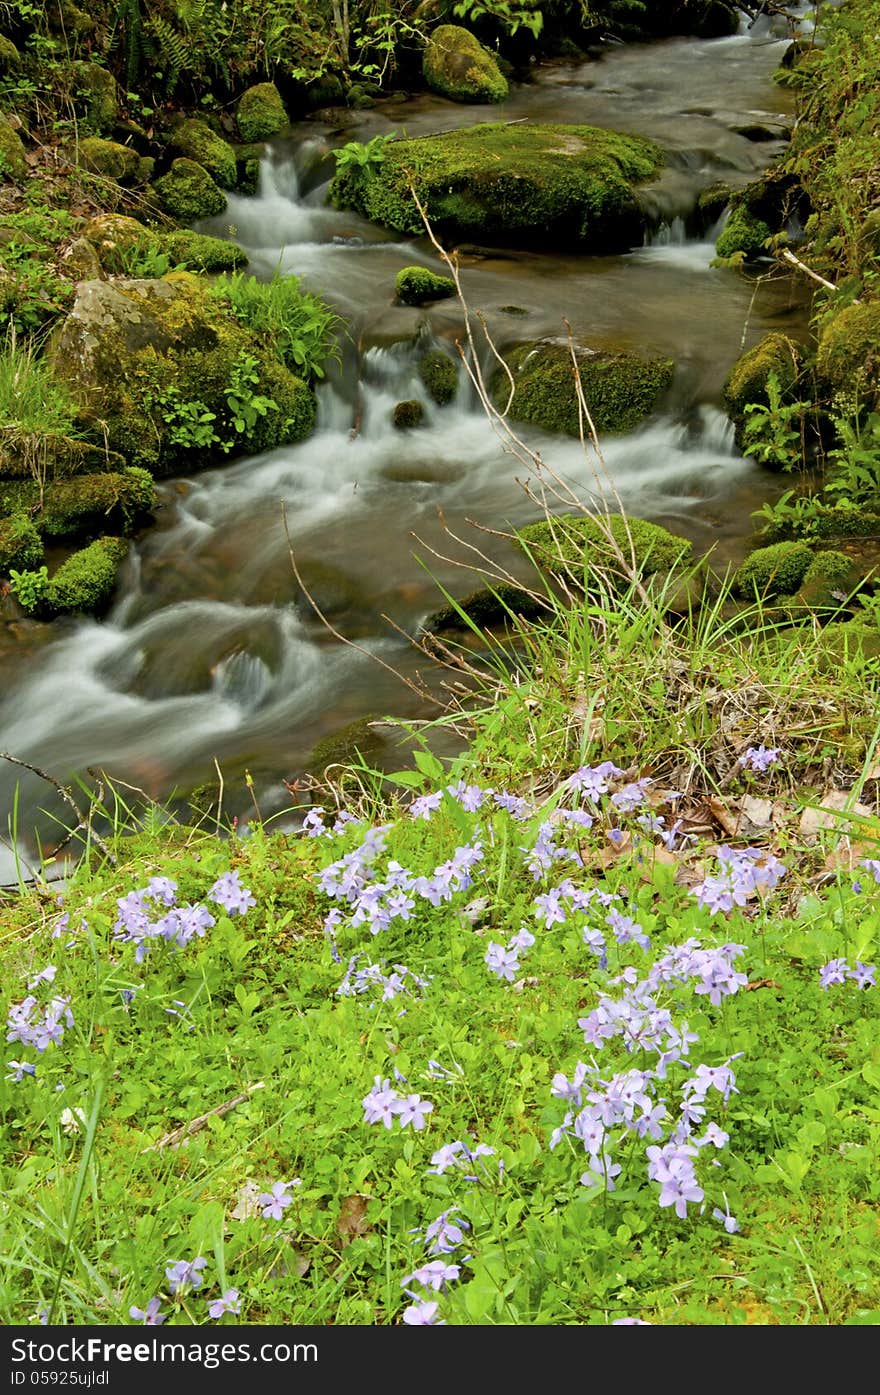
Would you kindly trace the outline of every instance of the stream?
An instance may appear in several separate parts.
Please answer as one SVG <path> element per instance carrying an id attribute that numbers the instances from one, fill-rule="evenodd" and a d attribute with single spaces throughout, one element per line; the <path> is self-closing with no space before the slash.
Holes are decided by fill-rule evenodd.
<path id="1" fill-rule="evenodd" d="M 711 267 L 716 229 L 702 225 L 695 209 L 699 193 L 717 181 L 741 186 L 778 158 L 792 106 L 790 93 L 770 83 L 789 39 L 762 20 L 733 38 L 612 47 L 598 61 L 547 63 L 497 108 L 461 106 L 429 94 L 387 98 L 366 112 L 319 113 L 271 144 L 262 165 L 259 194 L 230 198 L 227 213 L 200 226 L 246 246 L 255 275 L 291 274 L 325 296 L 350 326 L 339 365 L 319 391 L 319 427 L 309 440 L 161 486 L 157 525 L 136 539 L 114 607 L 106 618 L 24 626 L 0 638 L 0 747 L 64 780 L 92 766 L 158 800 L 216 776 L 215 760 L 233 789 L 249 770 L 264 817 L 291 804 L 282 780 L 300 774 L 317 741 L 364 714 L 432 715 L 373 657 L 437 684 L 405 637 L 445 601 L 437 585 L 463 596 L 480 582 L 455 564 L 469 553 L 445 533 L 443 524 L 525 578 L 528 566 L 511 546 L 468 523 L 504 530 L 535 520 L 537 510 L 520 484 L 525 472 L 487 421 L 463 366 L 457 401 L 439 409 L 426 396 L 416 373 L 417 358 L 433 342 L 452 344 L 463 324 L 457 299 L 418 310 L 394 305 L 394 275 L 410 263 L 445 271 L 426 239 L 404 242 L 354 216 L 324 206 L 335 146 L 392 131 L 412 137 L 485 120 L 545 120 L 594 124 L 650 136 L 667 152 L 667 168 L 643 193 L 653 228 L 643 247 L 612 257 L 467 248 L 460 257 L 464 295 L 501 350 L 525 339 L 565 335 L 564 320 L 590 345 L 668 355 L 678 366 L 668 409 L 635 432 L 602 441 L 609 475 L 626 509 L 685 534 L 721 565 L 741 559 L 750 534 L 750 512 L 784 486 L 737 453 L 719 398 L 732 361 L 770 329 L 803 330 L 809 291 L 778 271 L 762 280 Z M 25 845 L 35 824 L 51 844 L 54 795 L 45 783 L 5 765 L 0 776 L 0 836 L 8 830 L 20 773 L 15 833 Z M 604 486 L 577 441 L 524 429 L 521 434 L 582 499 L 597 498 Z M 425 426 L 406 433 L 392 429 L 392 406 L 409 397 L 425 403 Z M 305 583 L 336 630 L 360 648 L 335 640 L 306 603 L 292 572 L 285 526 Z M 12 832 L 0 846 L 0 884 L 15 879 Z M 237 794 L 228 813 L 247 809 Z"/>

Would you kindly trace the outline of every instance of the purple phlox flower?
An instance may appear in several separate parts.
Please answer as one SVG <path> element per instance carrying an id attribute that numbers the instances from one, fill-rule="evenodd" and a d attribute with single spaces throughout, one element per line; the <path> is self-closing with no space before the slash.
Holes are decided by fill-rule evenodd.
<path id="1" fill-rule="evenodd" d="M 512 936 L 508 942 L 508 950 L 525 950 L 535 945 L 535 936 L 530 932 L 526 926 L 521 926 L 516 935 Z"/>
<path id="2" fill-rule="evenodd" d="M 580 1184 L 586 1187 L 601 1187 L 610 1192 L 616 1190 L 614 1178 L 619 1175 L 622 1169 L 621 1165 L 612 1163 L 605 1154 L 590 1156 L 588 1168 L 580 1177 Z"/>
<path id="3" fill-rule="evenodd" d="M 638 826 L 648 833 L 659 835 L 663 835 L 665 830 L 665 819 L 661 816 L 657 816 L 652 813 L 645 811 L 637 816 L 635 821 Z"/>
<path id="4" fill-rule="evenodd" d="M 651 944 L 641 925 L 628 916 L 623 916 L 616 910 L 612 909 L 606 918 L 606 924 L 611 928 L 618 943 L 623 944 L 634 942 L 644 949 L 649 949 Z"/>
<path id="5" fill-rule="evenodd" d="M 345 810 L 339 811 L 332 827 L 332 832 L 337 835 L 343 832 L 346 827 L 361 824 L 363 820 L 350 812 Z"/>
<path id="6" fill-rule="evenodd" d="M 411 1123 L 414 1130 L 421 1131 L 426 1125 L 426 1115 L 433 1111 L 434 1106 L 432 1102 L 424 1100 L 417 1094 L 408 1094 L 399 1104 L 397 1111 L 399 1116 L 402 1129 Z"/>
<path id="7" fill-rule="evenodd" d="M 175 881 L 163 876 L 155 876 L 150 879 L 147 886 L 141 894 L 170 907 L 175 905 L 178 885 Z"/>
<path id="8" fill-rule="evenodd" d="M 432 1166 L 428 1168 L 427 1172 L 438 1176 L 442 1175 L 450 1168 L 455 1166 L 459 1157 L 464 1151 L 464 1144 L 460 1141 L 455 1141 L 449 1144 L 444 1145 L 432 1155 L 431 1162 Z"/>
<path id="9" fill-rule="evenodd" d="M 525 798 L 503 791 L 494 791 L 492 797 L 496 805 L 508 812 L 515 821 L 523 822 L 530 818 L 533 812 L 531 804 Z"/>
<path id="10" fill-rule="evenodd" d="M 576 1066 L 571 1081 L 563 1073 L 556 1073 L 553 1077 L 551 1088 L 551 1093 L 554 1097 L 570 1100 L 579 1105 L 582 1097 L 582 1089 L 590 1068 L 584 1063 L 579 1061 Z"/>
<path id="11" fill-rule="evenodd" d="M 654 1325 L 644 1319 L 625 1317 L 612 1320 L 611 1325 Z"/>
<path id="12" fill-rule="evenodd" d="M 656 1140 L 663 1136 L 663 1124 L 669 1117 L 669 1113 L 664 1101 L 660 1101 L 653 1109 L 647 1110 L 635 1119 L 632 1126 L 636 1134 L 640 1138 L 648 1137 Z"/>
<path id="13" fill-rule="evenodd" d="M 683 822 L 681 819 L 676 819 L 667 831 L 662 831 L 658 830 L 660 838 L 668 851 L 672 851 L 677 843 Z"/>
<path id="14" fill-rule="evenodd" d="M 611 796 L 611 804 L 621 812 L 627 813 L 632 812 L 645 802 L 647 787 L 654 781 L 649 777 L 644 777 L 638 781 L 626 784 L 618 791 Z"/>
<path id="15" fill-rule="evenodd" d="M 235 869 L 221 875 L 215 882 L 208 893 L 209 899 L 220 906 L 229 914 L 243 914 L 256 905 L 256 901 L 250 891 L 241 885 L 239 872 Z"/>
<path id="16" fill-rule="evenodd" d="M 313 838 L 325 836 L 327 832 L 326 826 L 324 822 L 322 811 L 316 808 L 312 808 L 306 814 L 303 819 L 301 827 L 308 837 Z"/>
<path id="17" fill-rule="evenodd" d="M 611 842 L 616 847 L 620 847 L 624 841 L 626 836 L 623 830 L 619 828 L 614 827 L 607 829 L 605 835 L 607 840 Z"/>
<path id="18" fill-rule="evenodd" d="M 13 1083 L 20 1083 L 24 1076 L 34 1076 L 36 1073 L 36 1067 L 31 1063 L 12 1060 L 7 1062 L 7 1067 L 10 1073 L 5 1078 Z"/>
<path id="19" fill-rule="evenodd" d="M 162 1325 L 166 1320 L 167 1315 L 161 1312 L 161 1300 L 159 1296 L 155 1296 L 148 1301 L 145 1310 L 132 1305 L 129 1310 L 130 1317 L 145 1325 Z"/>
<path id="20" fill-rule="evenodd" d="M 69 922 L 70 920 L 69 913 L 65 912 L 59 916 L 56 921 L 50 937 L 54 941 L 69 931 Z"/>
<path id="21" fill-rule="evenodd" d="M 485 962 L 491 972 L 501 979 L 512 982 L 520 969 L 517 949 L 507 949 L 492 941 L 488 947 L 484 957 Z"/>
<path id="22" fill-rule="evenodd" d="M 404 1310 L 402 1317 L 403 1322 L 408 1325 L 446 1325 L 444 1321 L 438 1317 L 439 1304 L 435 1301 L 415 1302 Z"/>
<path id="23" fill-rule="evenodd" d="M 257 1198 L 257 1203 L 262 1209 L 262 1217 L 268 1219 L 281 1220 L 285 1209 L 292 1204 L 293 1198 L 289 1190 L 295 1183 L 288 1181 L 280 1180 L 272 1184 L 270 1191 L 260 1194 Z"/>
<path id="24" fill-rule="evenodd" d="M 461 1271 L 461 1265 L 439 1259 L 429 1261 L 401 1281 L 401 1286 L 405 1288 L 410 1284 L 415 1283 L 438 1292 L 444 1291 L 447 1283 L 457 1280 Z"/>
<path id="25" fill-rule="evenodd" d="M 778 762 L 781 752 L 780 748 L 768 748 L 762 744 L 757 747 L 750 747 L 739 758 L 737 764 L 756 772 L 763 773 L 772 765 Z"/>
<path id="26" fill-rule="evenodd" d="M 706 1126 L 704 1134 L 701 1138 L 694 1139 L 695 1144 L 699 1147 L 703 1147 L 711 1143 L 716 1149 L 720 1149 L 726 1146 L 729 1141 L 729 1134 L 723 1130 L 715 1123 L 710 1121 Z"/>
<path id="27" fill-rule="evenodd" d="M 49 963 L 45 968 L 37 973 L 28 983 L 28 991 L 31 992 L 41 983 L 52 983 L 57 973 L 57 967 Z"/>
<path id="28" fill-rule="evenodd" d="M 564 823 L 578 828 L 587 829 L 591 829 L 594 823 L 594 819 L 590 814 L 585 811 L 577 809 L 563 809 L 557 810 Z"/>
<path id="29" fill-rule="evenodd" d="M 601 795 L 607 792 L 609 787 L 608 781 L 623 774 L 623 771 L 611 762 L 605 762 L 595 767 L 584 766 L 575 771 L 568 782 L 570 788 L 582 794 L 596 804 Z"/>
<path id="30" fill-rule="evenodd" d="M 597 956 L 600 962 L 600 967 L 604 968 L 607 963 L 607 945 L 605 936 L 602 931 L 588 927 L 584 927 L 582 934 L 583 943 L 589 948 L 590 952 Z"/>
<path id="31" fill-rule="evenodd" d="M 848 969 L 848 964 L 845 958 L 835 958 L 826 963 L 820 970 L 820 980 L 821 986 L 824 990 L 834 984 L 841 984 L 845 982 Z"/>
<path id="32" fill-rule="evenodd" d="M 470 1224 L 455 1213 L 453 1208 L 442 1213 L 426 1227 L 425 1238 L 429 1254 L 451 1254 L 457 1246 L 462 1243 L 466 1231 L 470 1230 Z"/>
<path id="33" fill-rule="evenodd" d="M 435 792 L 416 797 L 409 806 L 409 814 L 412 819 L 429 820 L 431 816 L 441 805 L 443 796 L 442 792 Z"/>
<path id="34" fill-rule="evenodd" d="M 724 1103 L 728 1102 L 731 1093 L 740 1093 L 736 1087 L 736 1078 L 728 1062 L 716 1067 L 712 1067 L 702 1064 L 697 1066 L 693 1077 L 684 1082 L 683 1091 L 684 1098 L 694 1098 L 701 1103 L 712 1088 L 721 1093 Z"/>
<path id="35" fill-rule="evenodd" d="M 370 1093 L 362 1099 L 364 1111 L 364 1122 L 371 1123 L 382 1122 L 387 1129 L 392 1129 L 394 1115 L 400 1112 L 401 1099 L 397 1092 L 392 1089 L 388 1078 L 383 1079 L 377 1075 L 374 1079 L 374 1086 Z"/>
<path id="36" fill-rule="evenodd" d="M 860 865 L 866 868 L 872 875 L 877 882 L 880 882 L 880 859 L 863 859 Z"/>
<path id="37" fill-rule="evenodd" d="M 566 920 L 566 911 L 561 902 L 561 891 L 560 887 L 554 887 L 544 894 L 538 895 L 533 901 L 535 917 L 543 919 L 545 928 L 549 929 L 554 923 L 564 924 Z"/>
<path id="38" fill-rule="evenodd" d="M 680 1144 L 673 1141 L 661 1148 L 652 1145 L 646 1150 L 649 1159 L 648 1176 L 660 1183 L 661 1191 L 658 1203 L 661 1207 L 673 1206 L 679 1218 L 685 1219 L 687 1215 L 687 1205 L 702 1201 L 705 1194 L 695 1176 L 693 1159 L 698 1149 L 686 1144 Z"/>
<path id="39" fill-rule="evenodd" d="M 847 971 L 847 977 L 856 982 L 860 990 L 876 986 L 875 980 L 876 970 L 876 966 L 863 963 L 856 960 L 854 968 Z"/>
<path id="40" fill-rule="evenodd" d="M 733 1234 L 741 1231 L 741 1227 L 735 1217 L 730 1214 L 727 1210 L 722 1211 L 719 1207 L 714 1207 L 712 1214 L 713 1218 L 719 1220 L 723 1225 L 728 1234 Z"/>
<path id="41" fill-rule="evenodd" d="M 462 780 L 447 787 L 447 792 L 460 803 L 465 812 L 473 813 L 481 808 L 487 796 L 492 791 L 485 791 L 476 785 L 466 785 Z"/>
<path id="42" fill-rule="evenodd" d="M 198 1257 L 190 1262 L 181 1260 L 172 1263 L 166 1267 L 165 1273 L 172 1295 L 200 1287 L 203 1281 L 202 1272 L 207 1266 L 208 1261 L 203 1257 Z"/>
<path id="43" fill-rule="evenodd" d="M 234 1315 L 240 1314 L 241 1306 L 239 1292 L 236 1288 L 228 1288 L 223 1293 L 221 1297 L 209 1303 L 208 1308 L 208 1316 L 213 1319 L 220 1319 L 227 1313 Z"/>

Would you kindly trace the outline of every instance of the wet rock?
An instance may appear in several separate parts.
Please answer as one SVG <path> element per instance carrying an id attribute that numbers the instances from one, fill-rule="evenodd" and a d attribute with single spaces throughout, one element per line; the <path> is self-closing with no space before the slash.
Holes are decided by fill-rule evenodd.
<path id="1" fill-rule="evenodd" d="M 542 571 L 560 574 L 569 582 L 580 582 L 594 566 L 604 573 L 628 579 L 631 571 L 646 576 L 669 571 L 688 564 L 694 547 L 690 541 L 646 520 L 614 514 L 598 519 L 585 514 L 572 514 L 541 521 L 518 530 L 515 536 L 522 549 Z"/>
<path id="2" fill-rule="evenodd" d="M 101 614 L 108 608 L 116 585 L 117 573 L 128 552 L 129 544 L 120 538 L 103 537 L 69 557 L 51 577 L 39 603 L 37 613 L 44 618 L 73 613 Z"/>
<path id="3" fill-rule="evenodd" d="M 178 221 L 186 223 L 221 214 L 226 209 L 227 200 L 225 195 L 202 165 L 188 158 L 181 157 L 174 160 L 169 171 L 155 182 L 154 187 L 166 212 Z"/>
<path id="4" fill-rule="evenodd" d="M 421 425 L 424 417 L 424 406 L 420 401 L 414 399 L 398 402 L 395 406 L 392 413 L 392 423 L 396 430 L 407 430 Z"/>
<path id="5" fill-rule="evenodd" d="M 660 150 L 648 141 L 586 126 L 486 123 L 433 137 L 399 141 L 387 145 L 381 164 L 338 170 L 330 185 L 330 199 L 337 207 L 354 209 L 364 216 L 406 234 L 421 234 L 424 227 L 409 190 L 410 177 L 422 202 L 430 208 L 433 229 L 445 239 L 507 244 L 575 247 L 597 252 L 623 250 L 642 241 L 646 220 L 636 196 L 636 185 L 652 176 L 663 162 Z"/>
<path id="6" fill-rule="evenodd" d="M 62 260 L 66 273 L 76 282 L 88 280 L 100 279 L 103 273 L 100 261 L 93 244 L 84 237 L 78 237 L 63 254 Z"/>
<path id="7" fill-rule="evenodd" d="M 21 64 L 21 57 L 17 48 L 7 37 L 0 35 L 0 75 L 4 76 L 16 73 L 19 69 Z"/>
<path id="8" fill-rule="evenodd" d="M 597 351 L 576 343 L 575 354 L 584 397 L 598 433 L 629 432 L 655 410 L 672 380 L 675 365 L 668 359 L 644 359 L 634 354 Z M 567 341 L 545 340 L 525 343 L 504 356 L 514 380 L 514 392 L 509 415 L 551 432 L 562 432 L 579 437 L 581 428 L 578 399 L 574 381 L 571 349 Z M 510 381 L 506 373 L 498 369 L 489 383 L 495 405 L 503 410 L 509 397 Z"/>
<path id="9" fill-rule="evenodd" d="M 129 185 L 138 182 L 140 176 L 141 158 L 137 151 L 128 146 L 96 136 L 86 137 L 79 142 L 78 150 L 80 162 L 87 170 Z"/>
<path id="10" fill-rule="evenodd" d="M 430 633 L 440 633 L 468 628 L 468 620 L 481 627 L 498 625 L 509 623 L 513 615 L 527 620 L 537 618 L 546 611 L 546 606 L 527 591 L 509 584 L 501 583 L 492 588 L 480 588 L 458 601 L 435 612 L 426 619 L 423 629 Z"/>
<path id="11" fill-rule="evenodd" d="M 20 138 L 9 119 L 4 113 L 0 111 L 0 180 L 4 177 L 19 181 L 27 177 L 27 166 L 24 147 Z"/>
<path id="12" fill-rule="evenodd" d="M 484 48 L 470 31 L 455 25 L 445 24 L 433 31 L 426 46 L 423 58 L 423 76 L 428 86 L 442 95 L 461 102 L 501 102 L 507 99 L 509 91 L 507 80 L 503 76 L 493 55 Z"/>
<path id="13" fill-rule="evenodd" d="M 239 100 L 236 109 L 236 119 L 242 140 L 247 143 L 263 141 L 277 134 L 289 124 L 287 113 L 277 88 L 273 82 L 264 82 L 248 88 Z"/>
<path id="14" fill-rule="evenodd" d="M 359 756 L 370 765 L 376 765 L 390 749 L 390 742 L 382 730 L 382 719 L 372 715 L 352 722 L 320 741 L 313 750 L 306 764 L 306 770 L 312 773 L 326 775 L 330 767 L 355 763 L 360 765 Z M 336 777 L 338 772 L 331 770 L 331 774 Z"/>
<path id="15" fill-rule="evenodd" d="M 458 368 L 453 359 L 441 349 L 431 351 L 422 357 L 418 366 L 419 375 L 428 393 L 438 405 L 446 405 L 455 398 L 458 388 Z"/>
<path id="16" fill-rule="evenodd" d="M 738 359 L 731 370 L 723 387 L 723 398 L 726 409 L 734 425 L 737 444 L 742 448 L 744 428 L 748 420 L 747 406 L 751 404 L 769 405 L 768 378 L 774 373 L 784 396 L 791 394 L 801 373 L 803 358 L 801 347 L 781 332 L 771 332 Z"/>
<path id="17" fill-rule="evenodd" d="M 118 92 L 116 81 L 111 72 L 98 64 L 83 60 L 70 63 L 67 73 L 73 104 L 82 132 L 89 134 L 104 135 L 112 130 L 118 118 Z"/>
<path id="18" fill-rule="evenodd" d="M 432 301 L 448 298 L 455 294 L 455 282 L 450 278 L 436 273 L 425 267 L 413 266 L 401 269 L 396 278 L 395 291 L 398 299 L 403 305 L 420 306 Z"/>
<path id="19" fill-rule="evenodd" d="M 737 571 L 734 578 L 734 588 L 742 596 L 752 598 L 756 593 L 762 596 L 791 596 L 798 590 L 813 560 L 813 550 L 807 543 L 796 541 L 786 541 L 752 551 Z"/>
<path id="20" fill-rule="evenodd" d="M 205 121 L 197 118 L 188 118 L 178 123 L 172 130 L 168 145 L 169 150 L 201 166 L 221 189 L 233 189 L 236 185 L 236 154 L 227 141 L 215 133 Z"/>

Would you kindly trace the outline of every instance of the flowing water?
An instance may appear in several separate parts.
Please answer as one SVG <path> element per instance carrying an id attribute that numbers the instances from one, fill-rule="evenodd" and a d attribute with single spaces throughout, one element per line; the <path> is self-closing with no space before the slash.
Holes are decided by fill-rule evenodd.
<path id="1" fill-rule="evenodd" d="M 406 243 L 324 203 L 335 145 L 394 130 L 413 136 L 487 120 L 487 112 L 423 94 L 303 123 L 268 152 L 256 198 L 231 197 L 226 215 L 204 226 L 245 244 L 257 275 L 280 269 L 327 296 L 351 326 L 339 371 L 319 392 L 319 429 L 305 442 L 162 486 L 158 525 L 141 536 L 126 567 L 117 603 L 107 618 L 11 628 L 0 642 L 0 748 L 64 778 L 94 766 L 159 798 L 215 775 L 215 760 L 231 783 L 251 770 L 266 814 L 288 801 L 280 779 L 297 775 L 318 739 L 366 713 L 424 714 L 416 699 L 375 657 L 410 675 L 426 665 L 404 638 L 443 601 L 436 582 L 461 595 L 479 583 L 454 563 L 469 557 L 442 524 L 526 576 L 514 548 L 472 528 L 467 519 L 501 530 L 533 520 L 538 512 L 520 484 L 525 472 L 486 419 L 463 367 L 457 402 L 439 409 L 426 397 L 415 368 L 424 347 L 460 336 L 463 318 L 457 300 L 418 310 L 394 305 L 393 278 L 403 265 L 418 263 L 443 271 L 426 238 Z M 776 157 L 791 99 L 768 80 L 787 42 L 764 24 L 732 38 L 613 49 L 596 62 L 548 64 L 488 119 L 585 122 L 650 135 L 667 151 L 667 169 L 644 194 L 653 229 L 644 246 L 622 256 L 594 258 L 544 251 L 461 249 L 463 290 L 499 347 L 539 336 L 565 336 L 564 320 L 590 345 L 670 355 L 678 367 L 667 410 L 634 433 L 603 442 L 609 476 L 627 509 L 683 532 L 723 563 L 743 555 L 751 510 L 774 492 L 774 481 L 737 454 L 720 403 L 720 385 L 737 354 L 771 328 L 798 328 L 805 314 L 805 290 L 778 273 L 756 282 L 711 266 L 717 229 L 703 226 L 696 211 L 697 194 L 714 182 L 745 183 Z M 597 497 L 605 486 L 577 442 L 529 431 L 525 438 L 581 498 Z M 47 786 L 24 775 L 17 817 L 22 836 L 49 804 Z M 390 425 L 394 403 L 412 397 L 425 405 L 425 426 L 402 434 Z M 332 626 L 359 648 L 335 640 L 304 600 L 290 565 L 291 544 L 304 582 Z M 0 776 L 0 828 L 7 822 L 16 782 L 7 765 Z M 0 844 L 0 882 L 10 865 Z"/>

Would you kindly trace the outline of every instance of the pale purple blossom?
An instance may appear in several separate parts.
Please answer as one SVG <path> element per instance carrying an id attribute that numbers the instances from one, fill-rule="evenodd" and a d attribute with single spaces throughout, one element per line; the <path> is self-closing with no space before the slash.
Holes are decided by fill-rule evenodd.
<path id="1" fill-rule="evenodd" d="M 272 1184 L 269 1192 L 261 1193 L 257 1198 L 257 1203 L 262 1209 L 263 1218 L 268 1219 L 281 1220 L 285 1209 L 292 1204 L 293 1198 L 290 1189 L 293 1183 L 288 1181 L 280 1180 Z"/>
<path id="2" fill-rule="evenodd" d="M 162 1325 L 166 1320 L 167 1314 L 161 1313 L 161 1300 L 160 1296 L 155 1296 L 148 1301 L 145 1310 L 132 1305 L 129 1310 L 130 1317 L 144 1325 Z"/>
<path id="3" fill-rule="evenodd" d="M 239 1291 L 235 1288 L 228 1288 L 223 1293 L 221 1297 L 209 1303 L 208 1308 L 208 1316 L 212 1319 L 218 1320 L 226 1314 L 239 1315 L 241 1310 Z"/>
<path id="4" fill-rule="evenodd" d="M 410 1325 L 445 1325 L 444 1321 L 438 1318 L 439 1304 L 435 1301 L 416 1302 L 404 1310 L 402 1317 L 405 1324 Z"/>
<path id="5" fill-rule="evenodd" d="M 220 906 L 229 914 L 243 914 L 256 905 L 256 900 L 248 889 L 241 885 L 239 872 L 235 869 L 223 874 L 215 882 L 207 895 L 216 904 Z"/>
<path id="6" fill-rule="evenodd" d="M 199 1288 L 203 1281 L 202 1271 L 207 1267 L 208 1260 L 200 1256 L 190 1262 L 181 1260 L 173 1262 L 166 1267 L 165 1273 L 172 1295 Z"/>

